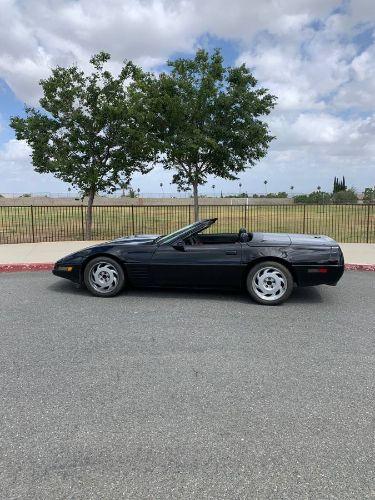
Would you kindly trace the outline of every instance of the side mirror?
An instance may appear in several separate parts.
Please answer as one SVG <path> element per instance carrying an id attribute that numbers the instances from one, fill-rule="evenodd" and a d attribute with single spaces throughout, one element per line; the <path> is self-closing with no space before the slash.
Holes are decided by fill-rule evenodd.
<path id="1" fill-rule="evenodd" d="M 181 251 L 184 251 L 185 249 L 185 245 L 184 241 L 180 239 L 181 240 L 178 240 L 172 245 L 174 249 Z"/>

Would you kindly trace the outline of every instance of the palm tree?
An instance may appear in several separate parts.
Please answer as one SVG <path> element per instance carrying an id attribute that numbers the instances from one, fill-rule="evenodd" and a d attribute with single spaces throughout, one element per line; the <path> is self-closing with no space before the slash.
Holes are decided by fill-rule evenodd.
<path id="1" fill-rule="evenodd" d="M 317 186 L 317 190 L 320 196 L 321 193 L 321 186 L 319 185 Z M 322 194 L 321 202 L 323 202 L 324 196 L 324 194 Z M 323 209 L 324 211 L 324 206 Z"/>
<path id="2" fill-rule="evenodd" d="M 267 194 L 267 187 L 268 181 L 266 180 L 264 180 L 265 190 L 266 196 Z"/>
<path id="3" fill-rule="evenodd" d="M 162 192 L 164 196 L 163 184 L 161 181 L 160 186 L 160 187 L 162 191 Z"/>
<path id="4" fill-rule="evenodd" d="M 130 184 L 124 181 L 121 181 L 119 184 L 120 189 L 122 190 L 122 195 L 120 196 L 125 197 L 125 191 L 128 187 L 129 185 Z"/>
<path id="5" fill-rule="evenodd" d="M 215 187 L 216 187 L 213 183 L 212 188 L 213 192 L 213 196 L 215 196 Z"/>
<path id="6" fill-rule="evenodd" d="M 290 187 L 291 195 L 292 198 L 293 189 L 294 191 L 294 187 L 292 184 Z"/>
<path id="7" fill-rule="evenodd" d="M 240 181 L 239 186 L 239 194 L 241 194 L 241 190 L 242 184 Z"/>

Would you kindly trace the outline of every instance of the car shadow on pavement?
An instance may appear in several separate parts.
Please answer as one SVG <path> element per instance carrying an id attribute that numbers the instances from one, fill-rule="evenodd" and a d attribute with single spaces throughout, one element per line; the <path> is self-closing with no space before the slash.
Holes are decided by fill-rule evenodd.
<path id="1" fill-rule="evenodd" d="M 313 287 L 296 287 L 288 300 L 288 303 L 320 303 L 325 301 L 321 294 L 322 287 L 318 286 Z"/>
<path id="2" fill-rule="evenodd" d="M 47 286 L 50 291 L 62 294 L 82 295 L 91 296 L 91 295 L 86 288 L 80 285 L 77 285 L 69 281 L 65 280 L 59 280 Z"/>
<path id="3" fill-rule="evenodd" d="M 245 291 L 216 290 L 182 289 L 139 289 L 131 288 L 125 290 L 118 296 L 112 299 L 120 299 L 125 297 L 171 299 L 187 300 L 192 299 L 200 299 L 218 301 L 232 301 L 256 305 L 248 296 Z M 286 304 L 297 303 L 320 303 L 324 301 L 321 291 L 321 287 L 296 287 Z M 59 294 L 66 294 L 78 296 L 85 296 L 95 298 L 89 293 L 85 287 L 74 284 L 68 281 L 59 281 L 48 286 L 48 289 Z"/>

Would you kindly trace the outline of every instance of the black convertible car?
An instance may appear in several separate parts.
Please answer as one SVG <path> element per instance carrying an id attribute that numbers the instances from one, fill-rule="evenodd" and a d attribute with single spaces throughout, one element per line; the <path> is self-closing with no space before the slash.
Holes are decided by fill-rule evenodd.
<path id="1" fill-rule="evenodd" d="M 214 218 L 196 222 L 165 236 L 149 235 L 138 235 L 116 239 L 112 241 L 90 247 L 67 256 L 57 262 L 53 270 L 54 274 L 80 284 L 84 284 L 92 294 L 102 297 L 109 297 L 118 294 L 125 285 L 137 287 L 225 288 L 234 289 L 245 288 L 252 298 L 259 303 L 273 305 L 283 303 L 290 295 L 294 285 L 303 286 L 319 285 L 323 284 L 336 285 L 344 271 L 343 253 L 336 241 L 326 236 L 272 233 L 253 233 L 241 228 L 237 234 L 215 234 L 203 233 L 218 220 Z"/>

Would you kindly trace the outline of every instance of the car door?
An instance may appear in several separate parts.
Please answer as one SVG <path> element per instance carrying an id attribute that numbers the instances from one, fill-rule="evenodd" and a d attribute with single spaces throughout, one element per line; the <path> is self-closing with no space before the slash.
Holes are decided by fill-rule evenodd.
<path id="1" fill-rule="evenodd" d="M 178 247 L 177 245 L 169 244 L 159 246 L 154 253 L 151 262 L 151 270 L 153 278 L 153 282 L 158 286 L 167 287 L 218 288 L 238 288 L 241 284 L 242 269 L 241 262 L 241 249 L 242 245 L 239 243 L 221 244 L 187 245 Z"/>

